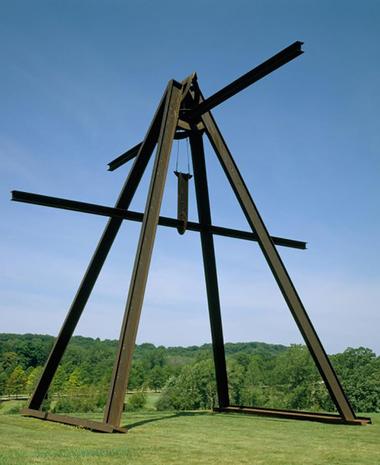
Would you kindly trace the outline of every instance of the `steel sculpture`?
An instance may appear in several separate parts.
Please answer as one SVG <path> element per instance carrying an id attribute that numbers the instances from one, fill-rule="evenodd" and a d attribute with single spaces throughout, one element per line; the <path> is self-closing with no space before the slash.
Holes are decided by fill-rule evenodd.
<path id="1" fill-rule="evenodd" d="M 182 234 L 187 230 L 200 232 L 210 321 L 218 400 L 217 412 L 237 412 L 296 419 L 358 425 L 370 422 L 369 418 L 356 416 L 280 257 L 275 245 L 303 249 L 307 248 L 305 242 L 270 236 L 235 162 L 211 113 L 213 108 L 303 53 L 302 42 L 297 41 L 208 98 L 202 96 L 195 73 L 181 82 L 173 80 L 169 82 L 143 141 L 108 164 L 111 172 L 130 160 L 134 162 L 114 208 L 111 207 L 18 191 L 12 191 L 12 200 L 105 216 L 109 219 L 46 363 L 44 370 L 26 409 L 22 411 L 23 415 L 74 425 L 101 432 L 127 432 L 120 424 L 136 338 L 157 226 L 176 228 Z M 218 235 L 254 241 L 258 243 L 327 388 L 338 414 L 319 413 L 230 405 L 229 396 L 213 235 Z M 122 223 L 126 219 L 142 223 L 141 230 L 107 402 L 102 422 L 53 414 L 41 410 L 42 403 L 111 247 Z M 208 138 L 252 230 L 243 231 L 212 225 L 203 140 L 204 134 Z M 190 143 L 199 223 L 187 221 L 187 184 L 189 177 L 178 172 L 178 219 L 159 216 L 173 139 L 188 138 Z M 128 210 L 156 144 L 157 148 L 151 181 L 144 213 Z"/>

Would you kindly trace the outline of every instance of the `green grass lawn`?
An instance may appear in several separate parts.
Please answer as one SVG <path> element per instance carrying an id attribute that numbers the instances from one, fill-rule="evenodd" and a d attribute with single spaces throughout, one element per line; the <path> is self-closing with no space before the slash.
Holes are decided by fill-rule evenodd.
<path id="1" fill-rule="evenodd" d="M 331 425 L 289 420 L 273 419 L 237 414 L 220 414 L 205 412 L 166 413 L 151 411 L 129 414 L 124 417 L 123 425 L 130 429 L 127 434 L 100 434 L 72 427 L 6 413 L 7 408 L 1 408 L 0 423 L 0 465 L 44 464 L 75 465 L 88 464 L 171 465 L 203 464 L 212 465 L 264 464 L 273 465 L 380 465 L 380 414 L 372 414 L 373 424 L 366 426 L 353 426 Z M 100 419 L 101 415 L 88 415 L 87 418 Z"/>

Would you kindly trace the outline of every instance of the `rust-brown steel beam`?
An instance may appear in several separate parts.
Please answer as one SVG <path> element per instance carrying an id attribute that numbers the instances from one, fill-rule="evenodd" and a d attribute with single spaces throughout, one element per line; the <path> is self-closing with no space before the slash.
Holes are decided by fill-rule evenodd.
<path id="1" fill-rule="evenodd" d="M 26 203 L 63 209 L 109 217 L 126 219 L 130 221 L 143 222 L 143 213 L 95 204 L 48 196 L 20 191 L 11 191 L 12 195 L 11 200 Z M 257 241 L 257 235 L 249 231 L 244 231 L 212 225 L 207 227 L 195 222 L 188 221 L 186 229 L 192 231 L 198 232 L 205 230 L 210 232 L 215 235 L 252 241 Z M 305 250 L 306 248 L 306 242 L 289 239 L 275 236 L 271 236 L 273 241 L 276 245 Z M 158 225 L 177 229 L 180 225 L 178 219 L 162 216 L 160 215 Z"/>
<path id="2" fill-rule="evenodd" d="M 206 99 L 196 107 L 188 109 L 188 111 L 184 112 L 183 117 L 193 121 L 199 119 L 202 114 L 212 109 L 218 105 L 251 85 L 269 74 L 290 61 L 301 55 L 303 52 L 301 48 L 303 42 L 297 41 L 292 44 L 281 51 L 264 62 L 238 78 Z M 133 147 L 109 163 L 109 171 L 113 171 L 127 162 L 137 155 L 139 144 Z M 196 83 L 196 73 L 188 77 L 187 80 L 191 79 Z"/>
<path id="3" fill-rule="evenodd" d="M 45 365 L 41 376 L 28 404 L 28 408 L 38 410 L 46 396 L 47 392 L 60 362 L 74 331 L 90 295 L 111 247 L 118 232 L 123 220 L 120 218 L 110 218 L 108 221 L 100 240 L 85 273 L 63 324 Z M 161 101 L 142 145 L 116 203 L 116 208 L 127 209 L 130 204 L 148 163 L 157 140 L 162 119 L 165 98 L 166 92 Z"/>
<path id="4" fill-rule="evenodd" d="M 188 220 L 188 183 L 192 176 L 190 173 L 183 173 L 178 171 L 174 171 L 174 173 L 177 177 L 177 218 L 178 224 L 177 229 L 178 233 L 182 235 L 186 232 Z"/>
<path id="5" fill-rule="evenodd" d="M 314 328 L 276 248 L 268 232 L 259 212 L 239 171 L 216 123 L 209 111 L 201 116 L 208 137 L 213 148 L 247 219 L 252 229 L 257 234 L 260 247 L 299 329 L 322 377 L 333 401 L 337 409 L 346 422 L 354 421 L 356 417 L 354 412 Z"/>
<path id="6" fill-rule="evenodd" d="M 301 48 L 303 42 L 297 41 L 292 44 L 253 69 L 251 70 L 209 97 L 205 99 L 197 106 L 189 111 L 188 116 L 189 120 L 196 120 L 201 117 L 201 115 L 214 108 L 220 104 L 248 87 L 290 61 L 301 55 L 303 52 Z"/>
<path id="7" fill-rule="evenodd" d="M 109 162 L 108 166 L 108 170 L 110 171 L 114 171 L 115 170 L 129 161 L 135 157 L 136 157 L 140 149 L 142 143 L 140 142 L 133 147 L 110 162 Z"/>
<path id="8" fill-rule="evenodd" d="M 130 285 L 128 298 L 121 330 L 118 349 L 114 366 L 108 399 L 104 414 L 104 422 L 118 427 L 120 423 L 128 381 L 139 321 L 142 307 L 158 221 L 173 139 L 177 124 L 182 93 L 182 85 L 172 80 L 168 88 L 155 161 L 138 245 Z"/>
<path id="9" fill-rule="evenodd" d="M 211 212 L 208 188 L 207 175 L 202 134 L 197 131 L 193 131 L 190 135 L 190 143 L 194 174 L 194 179 L 199 222 L 202 228 L 200 234 L 208 303 L 211 332 L 218 401 L 219 407 L 225 407 L 229 405 L 228 381 L 224 345 L 223 330 L 221 314 L 217 272 L 213 235 L 210 231 L 211 223 Z"/>
<path id="10" fill-rule="evenodd" d="M 25 408 L 20 411 L 23 416 L 31 417 L 43 420 L 65 424 L 91 430 L 92 431 L 104 433 L 126 433 L 128 429 L 110 425 L 103 422 L 74 417 L 65 415 L 55 414 L 33 409 Z"/>
<path id="11" fill-rule="evenodd" d="M 339 415 L 335 414 L 314 412 L 300 411 L 266 408 L 255 407 L 235 406 L 231 405 L 225 408 L 215 408 L 214 411 L 226 413 L 240 413 L 274 417 L 285 419 L 290 419 L 311 421 L 318 422 L 337 424 L 366 425 L 371 423 L 371 419 L 368 417 L 357 417 L 351 420 L 346 420 Z"/>

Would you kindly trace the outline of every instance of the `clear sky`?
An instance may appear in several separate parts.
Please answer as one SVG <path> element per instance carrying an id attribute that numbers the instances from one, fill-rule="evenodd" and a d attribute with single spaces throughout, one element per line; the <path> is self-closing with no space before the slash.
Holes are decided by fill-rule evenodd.
<path id="1" fill-rule="evenodd" d="M 10 202 L 10 190 L 17 189 L 113 206 L 129 168 L 128 164 L 112 173 L 106 171 L 106 163 L 142 139 L 168 79 L 181 79 L 196 70 L 204 95 L 209 95 L 296 40 L 304 41 L 305 54 L 218 107 L 214 114 L 269 229 L 271 234 L 308 241 L 308 251 L 281 248 L 280 253 L 328 352 L 337 352 L 348 346 L 367 346 L 380 353 L 379 219 L 380 169 L 379 85 L 380 3 L 376 1 L 315 1 L 299 0 L 162 2 L 101 0 L 1 1 L 0 28 L 1 92 L 0 131 L 0 236 L 0 286 L 1 332 L 57 333 L 104 226 L 106 218 Z M 176 231 L 159 228 L 138 339 L 164 345 L 197 345 L 210 340 L 200 246 L 197 232 L 179 236 Z M 302 342 L 300 337 L 256 243 L 216 237 L 225 341 Z M 118 338 L 140 225 L 125 222 L 78 327 L 77 334 L 103 338 Z M 246 229 L 246 222 L 209 146 L 205 145 L 214 224 Z M 176 177 L 170 172 L 161 213 L 176 215 Z M 143 210 L 148 179 L 146 175 L 131 208 Z M 190 187 L 190 217 L 196 219 L 194 188 Z M 180 164 L 186 160 L 186 144 L 179 144 Z"/>

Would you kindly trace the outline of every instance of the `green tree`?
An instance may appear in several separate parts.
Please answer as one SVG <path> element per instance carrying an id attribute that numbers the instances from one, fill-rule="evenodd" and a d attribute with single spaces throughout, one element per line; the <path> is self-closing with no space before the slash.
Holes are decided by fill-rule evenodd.
<path id="1" fill-rule="evenodd" d="M 334 355 L 332 359 L 333 364 L 341 378 L 342 383 L 355 410 L 365 412 L 380 411 L 380 357 L 376 357 L 376 355 L 371 349 L 360 347 L 358 348 L 348 348 L 343 353 Z"/>
<path id="2" fill-rule="evenodd" d="M 1 366 L 4 371 L 8 373 L 11 373 L 18 364 L 18 360 L 19 358 L 17 353 L 9 351 L 10 352 L 5 352 L 2 354 L 1 361 Z"/>
<path id="3" fill-rule="evenodd" d="M 307 348 L 302 345 L 294 344 L 289 347 L 288 350 L 280 354 L 276 360 L 276 365 L 273 371 L 273 381 L 279 391 L 283 394 L 284 407 L 292 409 L 303 409 L 318 408 L 319 401 L 321 396 L 321 387 L 323 393 L 324 387 L 323 383 Z"/>
<path id="4" fill-rule="evenodd" d="M 49 391 L 53 394 L 60 394 L 64 392 L 67 381 L 68 381 L 69 375 L 66 371 L 64 366 L 60 365 L 57 370 L 54 377 Z"/>
<path id="5" fill-rule="evenodd" d="M 33 392 L 36 385 L 42 373 L 43 367 L 39 366 L 38 367 L 32 368 L 27 377 L 25 386 L 27 394 L 31 394 Z"/>
<path id="6" fill-rule="evenodd" d="M 72 396 L 75 396 L 79 391 L 79 387 L 80 389 L 83 385 L 83 384 L 81 380 L 81 371 L 79 367 L 78 367 L 74 369 L 74 370 L 69 376 L 68 380 L 65 383 L 63 388 L 63 392 L 68 394 Z"/>
<path id="7" fill-rule="evenodd" d="M 2 395 L 6 393 L 6 387 L 8 376 L 4 369 L 0 367 L 0 395 Z"/>
<path id="8" fill-rule="evenodd" d="M 158 365 L 156 366 L 150 370 L 148 382 L 149 383 L 149 387 L 155 390 L 156 392 L 161 389 L 164 385 L 167 378 L 165 369 L 161 366 Z"/>
<path id="9" fill-rule="evenodd" d="M 267 406 L 269 392 L 268 390 L 269 386 L 265 385 L 269 382 L 264 380 L 268 377 L 270 379 L 270 370 L 266 370 L 263 366 L 264 362 L 261 356 L 257 355 L 253 355 L 249 358 L 249 362 L 248 366 L 244 361 L 245 370 L 244 377 L 242 381 L 242 387 L 240 391 L 240 399 L 243 405 L 248 406 Z"/>
<path id="10" fill-rule="evenodd" d="M 213 363 L 211 360 L 201 360 L 193 365 L 184 367 L 179 376 L 170 378 L 165 386 L 156 406 L 158 410 L 181 410 L 212 409 L 216 404 L 216 390 Z"/>
<path id="11" fill-rule="evenodd" d="M 147 382 L 148 381 L 147 376 L 148 370 L 144 367 L 144 363 L 140 360 L 135 360 L 132 364 L 131 370 L 128 383 L 128 389 L 133 390 L 142 389 Z"/>
<path id="12" fill-rule="evenodd" d="M 25 372 L 22 367 L 19 365 L 14 368 L 14 369 L 8 378 L 6 384 L 6 394 L 21 394 L 25 393 L 26 384 L 27 378 Z"/>
<path id="13" fill-rule="evenodd" d="M 127 396 L 127 400 L 126 409 L 128 411 L 135 411 L 143 409 L 146 403 L 146 395 L 143 391 L 139 391 Z"/>
<path id="14" fill-rule="evenodd" d="M 244 405 L 244 387 L 245 379 L 247 368 L 246 359 L 243 364 L 240 364 L 240 357 L 234 357 L 229 360 L 227 364 L 228 372 L 229 390 L 230 400 L 231 404 L 236 405 Z"/>

